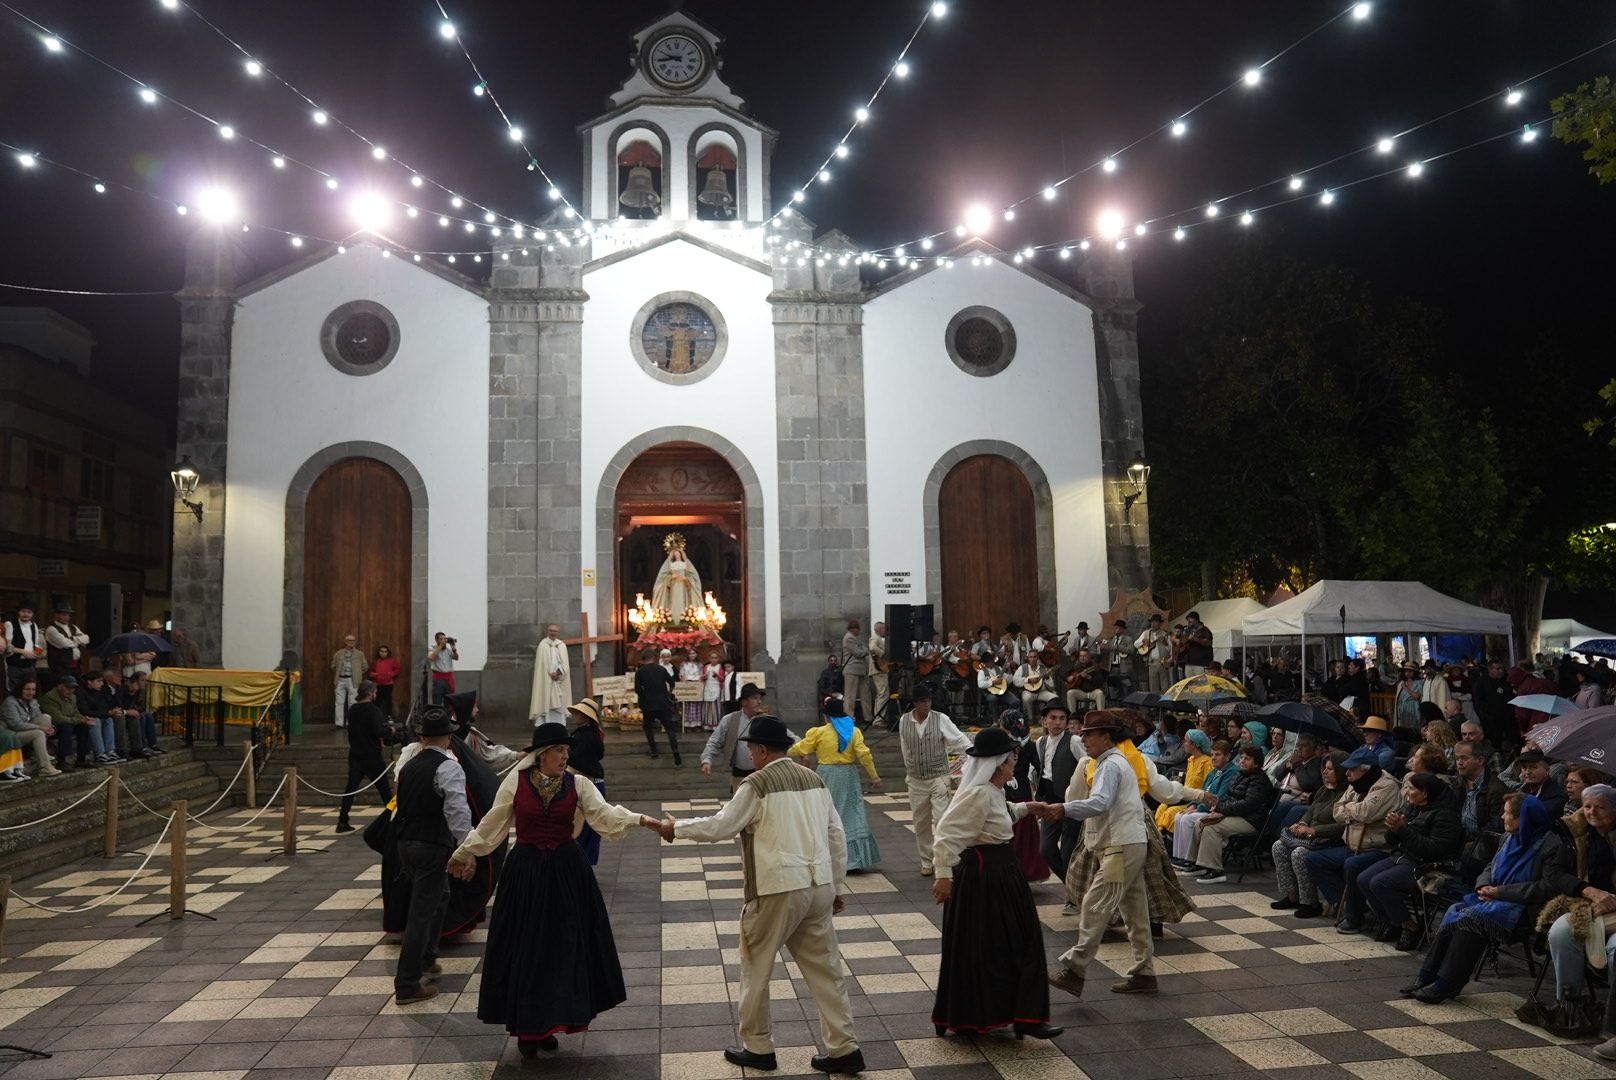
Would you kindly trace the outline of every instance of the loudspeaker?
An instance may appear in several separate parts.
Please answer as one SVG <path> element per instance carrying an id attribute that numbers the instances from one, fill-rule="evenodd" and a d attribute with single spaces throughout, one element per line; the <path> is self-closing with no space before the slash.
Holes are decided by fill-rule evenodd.
<path id="1" fill-rule="evenodd" d="M 907 664 L 912 660 L 911 642 L 915 639 L 913 635 L 912 615 L 913 607 L 907 604 L 888 604 L 885 609 L 885 623 L 887 630 L 888 659 L 896 663 Z"/>
<path id="2" fill-rule="evenodd" d="M 923 641 L 929 641 L 937 632 L 935 626 L 933 604 L 914 605 L 912 614 L 914 633 L 914 640 Z"/>
<path id="3" fill-rule="evenodd" d="M 120 584 L 92 584 L 86 586 L 86 609 L 82 626 L 94 645 L 98 646 L 123 630 L 123 590 Z"/>

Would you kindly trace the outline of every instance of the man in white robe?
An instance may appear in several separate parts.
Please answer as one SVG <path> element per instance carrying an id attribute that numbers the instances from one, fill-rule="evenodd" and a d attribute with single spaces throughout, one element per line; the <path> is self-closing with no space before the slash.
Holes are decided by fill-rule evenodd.
<path id="1" fill-rule="evenodd" d="M 539 642 L 536 652 L 530 703 L 530 718 L 534 725 L 550 722 L 566 723 L 566 709 L 574 699 L 570 681 L 569 657 L 566 644 L 561 640 L 559 625 L 552 623 L 546 627 L 546 636 Z"/>

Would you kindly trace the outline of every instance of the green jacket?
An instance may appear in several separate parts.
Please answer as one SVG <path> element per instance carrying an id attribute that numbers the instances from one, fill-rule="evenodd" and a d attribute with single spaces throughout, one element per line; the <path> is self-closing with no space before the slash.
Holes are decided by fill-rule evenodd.
<path id="1" fill-rule="evenodd" d="M 62 687 L 58 686 L 48 691 L 39 698 L 42 711 L 51 717 L 54 725 L 88 725 L 91 721 L 78 710 L 75 693 L 70 692 L 63 694 Z"/>

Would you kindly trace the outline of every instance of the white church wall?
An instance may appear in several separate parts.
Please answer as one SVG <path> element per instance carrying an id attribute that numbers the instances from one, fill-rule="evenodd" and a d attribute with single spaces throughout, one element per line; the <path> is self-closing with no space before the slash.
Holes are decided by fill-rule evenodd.
<path id="1" fill-rule="evenodd" d="M 737 122 L 719 110 L 684 106 L 661 106 L 648 102 L 615 122 L 601 123 L 590 132 L 589 161 L 595 165 L 590 171 L 590 188 L 586 205 L 592 217 L 611 220 L 618 215 L 615 151 L 610 142 L 621 124 L 637 127 L 648 121 L 668 137 L 668 157 L 663 166 L 663 219 L 679 220 L 694 217 L 690 211 L 689 142 L 696 129 L 714 122 L 723 122 L 742 137 L 743 150 L 742 179 L 747 192 L 743 201 L 749 221 L 761 220 L 760 208 L 764 205 L 764 165 L 763 136 L 758 130 Z"/>
<path id="2" fill-rule="evenodd" d="M 281 659 L 285 516 L 288 487 L 300 467 L 323 448 L 363 440 L 391 446 L 414 466 L 426 487 L 428 504 L 428 617 L 432 627 L 457 634 L 463 670 L 481 669 L 487 654 L 488 309 L 481 297 L 369 245 L 358 245 L 244 297 L 236 310 L 232 342 L 222 645 L 224 667 L 269 668 Z M 399 347 L 390 364 L 372 374 L 357 377 L 336 370 L 321 353 L 320 334 L 324 319 L 337 306 L 358 299 L 377 301 L 399 321 Z M 424 657 L 425 642 L 412 642 L 412 656 Z"/>
<path id="3" fill-rule="evenodd" d="M 878 614 L 887 603 L 928 603 L 923 522 L 925 484 L 939 458 L 954 447 L 979 440 L 997 440 L 1017 446 L 1041 466 L 1050 485 L 1053 506 L 1057 605 L 1060 627 L 1069 627 L 1109 606 L 1103 512 L 1103 491 L 1095 345 L 1091 312 L 1076 300 L 1001 262 L 975 267 L 960 259 L 952 269 L 935 269 L 866 303 L 864 313 L 864 354 L 869 487 L 871 610 Z M 1016 337 L 1015 356 L 1006 369 L 986 378 L 964 373 L 950 358 L 943 339 L 949 322 L 962 308 L 979 305 L 996 309 L 1009 320 Z M 908 574 L 909 594 L 889 596 L 884 585 L 887 573 Z"/>
<path id="4" fill-rule="evenodd" d="M 781 652 L 775 387 L 772 313 L 767 298 L 772 286 L 769 275 L 679 239 L 585 273 L 583 284 L 591 298 L 585 306 L 583 330 L 581 477 L 583 498 L 581 549 L 588 567 L 596 559 L 597 535 L 594 500 L 606 468 L 622 447 L 640 434 L 674 426 L 690 426 L 718 433 L 745 457 L 763 487 L 764 551 L 748 553 L 748 559 L 763 558 L 766 625 L 761 645 L 774 657 Z M 652 298 L 667 292 L 692 292 L 712 302 L 722 317 L 729 341 L 715 368 L 696 382 L 674 385 L 659 381 L 641 367 L 630 347 L 636 313 Z M 585 610 L 598 611 L 596 587 L 584 587 Z"/>

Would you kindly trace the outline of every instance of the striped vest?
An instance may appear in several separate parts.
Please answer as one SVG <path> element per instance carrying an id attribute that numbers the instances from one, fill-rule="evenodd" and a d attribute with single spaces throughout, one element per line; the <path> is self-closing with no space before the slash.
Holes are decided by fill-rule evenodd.
<path id="1" fill-rule="evenodd" d="M 918 779 L 936 779 L 948 771 L 947 750 L 936 718 L 943 715 L 934 710 L 928 717 L 924 725 L 915 723 L 912 713 L 905 715 L 900 722 L 900 742 L 906 773 Z"/>
<path id="2" fill-rule="evenodd" d="M 762 808 L 753 823 L 741 831 L 744 879 L 743 899 L 749 902 L 764 896 L 834 883 L 832 861 L 828 839 L 828 823 L 834 812 L 827 787 L 817 773 L 788 759 L 780 759 L 750 774 L 743 783 L 758 796 Z"/>

